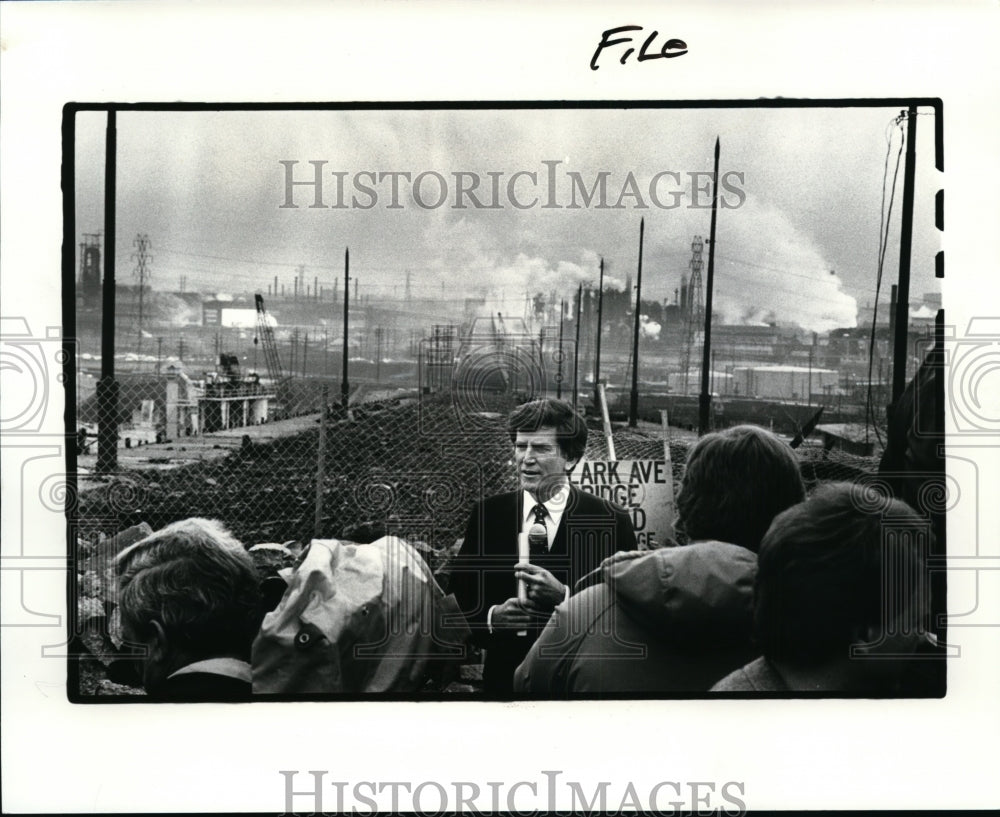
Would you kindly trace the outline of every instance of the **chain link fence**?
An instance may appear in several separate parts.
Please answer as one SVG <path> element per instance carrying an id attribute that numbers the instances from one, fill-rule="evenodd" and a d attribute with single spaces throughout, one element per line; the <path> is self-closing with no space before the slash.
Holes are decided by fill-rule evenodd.
<path id="1" fill-rule="evenodd" d="M 329 362 L 315 353 L 311 359 L 318 370 L 279 378 L 261 377 L 247 360 L 227 356 L 122 360 L 112 388 L 98 388 L 99 360 L 92 351 L 97 341 L 81 344 L 76 406 L 77 492 L 68 497 L 77 568 L 75 642 L 81 656 L 80 695 L 129 694 L 137 690 L 105 678 L 103 670 L 119 655 L 121 640 L 115 624 L 114 557 L 131 542 L 174 521 L 195 516 L 219 519 L 249 548 L 262 543 L 285 543 L 294 551 L 314 537 L 368 542 L 390 533 L 406 539 L 421 552 L 446 586 L 448 561 L 458 550 L 471 506 L 484 497 L 514 489 L 517 483 L 505 418 L 513 407 L 529 396 L 556 392 L 551 378 L 513 370 L 533 363 L 535 355 L 508 348 L 507 389 L 476 382 L 468 392 L 434 359 L 444 336 L 440 333 L 428 339 L 423 370 L 415 371 L 417 386 L 395 388 L 379 381 L 381 373 L 352 363 L 353 384 L 346 410 L 340 373 L 322 374 Z M 650 396 L 643 396 L 639 428 L 627 428 L 614 413 L 613 443 L 618 460 L 664 460 L 664 436 L 668 436 L 675 492 L 680 483 L 688 448 L 697 438 L 681 409 L 669 416 L 677 424 L 666 431 L 655 421 L 662 407 Z M 807 487 L 833 480 L 863 480 L 877 472 L 878 457 L 853 455 L 808 441 L 797 450 Z M 601 422 L 591 417 L 586 459 L 606 459 L 609 453 Z M 462 689 L 476 688 L 475 667 L 466 669 Z M 559 348 L 559 377 L 569 372 L 567 356 Z M 102 425 L 106 444 L 98 443 Z"/>
<path id="2" fill-rule="evenodd" d="M 222 519 L 247 544 L 348 535 L 357 531 L 397 533 L 442 550 L 455 542 L 471 504 L 482 497 L 512 489 L 516 484 L 505 413 L 489 411 L 465 418 L 447 394 L 420 395 L 402 389 L 397 396 L 361 403 L 346 413 L 329 404 L 325 420 L 319 410 L 324 388 L 320 385 L 299 405 L 302 411 L 286 420 L 178 438 L 125 440 L 117 471 L 108 475 L 83 474 L 75 515 L 80 523 L 101 521 L 106 537 L 144 521 L 155 529 L 181 518 L 198 515 Z M 807 486 L 834 480 L 856 481 L 877 470 L 878 459 L 807 444 L 797 450 Z M 645 423 L 641 429 L 615 428 L 613 438 L 618 459 L 664 459 L 663 431 Z M 697 435 L 684 429 L 671 429 L 670 451 L 675 483 L 680 482 L 687 450 Z M 588 440 L 587 459 L 604 459 L 608 453 L 601 427 L 593 426 Z M 322 472 L 319 461 L 321 426 L 325 425 Z M 122 382 L 121 395 L 125 401 L 131 384 Z"/>

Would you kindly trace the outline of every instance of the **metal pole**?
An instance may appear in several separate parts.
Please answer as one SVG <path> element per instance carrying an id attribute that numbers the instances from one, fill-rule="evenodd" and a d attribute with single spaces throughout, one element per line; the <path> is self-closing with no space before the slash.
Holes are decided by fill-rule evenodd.
<path id="1" fill-rule="evenodd" d="M 712 350 L 712 356 L 711 369 L 710 373 L 711 389 L 710 393 L 713 394 L 717 392 L 715 380 L 717 365 L 717 350 Z"/>
<path id="2" fill-rule="evenodd" d="M 539 371 L 544 373 L 544 350 L 545 328 L 544 323 L 539 331 L 538 360 Z M 542 386 L 543 390 L 547 390 L 547 383 L 543 373 L 543 379 Z"/>
<path id="3" fill-rule="evenodd" d="M 348 366 L 348 336 L 349 314 L 349 288 L 350 284 L 349 265 L 349 248 L 345 248 L 345 281 L 343 315 L 343 335 L 342 368 L 341 399 L 343 411 L 347 412 L 349 395 Z"/>
<path id="4" fill-rule="evenodd" d="M 896 317 L 898 294 L 898 284 L 892 284 L 890 290 L 889 324 L 888 329 L 888 335 L 890 340 L 894 339 L 895 335 Z"/>
<path id="5" fill-rule="evenodd" d="M 644 230 L 644 217 L 640 222 L 640 229 L 636 296 L 634 320 L 632 384 L 630 398 L 629 427 L 633 428 L 637 427 L 638 411 L 638 375 L 639 363 L 638 350 L 640 326 L 641 285 Z"/>
<path id="6" fill-rule="evenodd" d="M 812 339 L 812 344 L 809 349 L 808 364 L 808 375 L 807 398 L 807 405 L 811 406 L 812 384 L 812 378 L 813 358 L 816 341 L 816 334 L 814 331 Z"/>
<path id="7" fill-rule="evenodd" d="M 97 387 L 99 415 L 97 471 L 101 473 L 108 473 L 117 470 L 118 415 L 118 386 L 114 376 L 116 301 L 115 265 L 116 217 L 115 203 L 116 189 L 116 112 L 112 110 L 107 114 L 105 181 L 105 240 L 104 277 L 102 295 L 102 322 L 101 377 Z"/>
<path id="8" fill-rule="evenodd" d="M 320 423 L 317 458 L 317 472 L 314 518 L 313 539 L 320 536 L 323 511 L 323 491 L 325 476 L 325 455 L 329 391 L 329 387 L 324 383 L 321 394 Z"/>
<path id="9" fill-rule="evenodd" d="M 558 341 L 557 372 L 556 378 L 557 388 L 557 399 L 561 399 L 561 386 L 563 378 L 562 370 L 563 356 L 563 322 L 565 307 L 565 301 L 561 299 L 560 304 L 559 339 Z"/>
<path id="10" fill-rule="evenodd" d="M 711 330 L 714 271 L 718 193 L 718 180 L 720 149 L 720 142 L 718 136 L 715 144 L 714 161 L 712 205 L 710 228 L 709 255 L 706 288 L 704 343 L 701 382 L 701 391 L 699 399 L 699 436 L 708 432 L 711 395 L 708 388 L 711 340 Z"/>
<path id="11" fill-rule="evenodd" d="M 576 410 L 578 399 L 578 387 L 580 340 L 580 328 L 582 320 L 582 295 L 583 287 L 582 282 L 578 287 L 576 323 L 574 355 L 573 380 L 573 406 Z"/>
<path id="12" fill-rule="evenodd" d="M 892 405 L 896 404 L 906 387 L 909 290 L 913 223 L 915 167 L 915 148 L 917 121 L 917 111 L 915 106 L 910 106 L 907 113 L 907 137 L 901 222 L 899 271 L 893 346 L 892 377 Z"/>
<path id="13" fill-rule="evenodd" d="M 599 405 L 599 399 L 598 388 L 600 380 L 601 335 L 602 331 L 603 291 L 604 265 L 603 256 L 600 261 L 599 291 L 598 300 L 598 309 L 594 373 L 594 397 L 595 411 Z"/>

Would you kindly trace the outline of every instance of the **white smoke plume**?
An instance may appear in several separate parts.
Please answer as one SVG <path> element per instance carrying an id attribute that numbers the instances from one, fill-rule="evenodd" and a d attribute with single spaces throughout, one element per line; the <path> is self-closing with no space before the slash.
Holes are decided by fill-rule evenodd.
<path id="1" fill-rule="evenodd" d="M 658 322 L 650 320 L 648 316 L 644 314 L 640 314 L 640 333 L 643 338 L 656 339 L 659 337 L 662 327 Z"/>
<path id="2" fill-rule="evenodd" d="M 719 226 L 715 267 L 715 288 L 713 308 L 727 324 L 761 324 L 777 321 L 796 324 L 807 330 L 821 332 L 840 327 L 854 327 L 857 321 L 857 303 L 855 298 L 843 291 L 841 280 L 809 237 L 782 212 L 756 201 L 750 197 L 743 209 L 733 211 Z"/>
<path id="3" fill-rule="evenodd" d="M 191 325 L 200 325 L 202 320 L 201 310 L 187 301 L 169 292 L 154 292 L 152 298 L 152 312 L 153 320 L 160 323 L 168 324 L 173 327 L 179 328 Z"/>

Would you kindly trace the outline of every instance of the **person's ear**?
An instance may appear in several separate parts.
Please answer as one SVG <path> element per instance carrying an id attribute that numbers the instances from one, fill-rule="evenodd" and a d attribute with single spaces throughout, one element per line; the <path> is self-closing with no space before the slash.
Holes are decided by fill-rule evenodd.
<path id="1" fill-rule="evenodd" d="M 148 653 L 147 660 L 159 662 L 163 661 L 169 651 L 169 645 L 167 636 L 162 623 L 155 619 L 149 622 L 148 632 L 149 640 L 147 641 Z"/>
<path id="2" fill-rule="evenodd" d="M 168 639 L 164 628 L 160 620 L 152 619 L 144 629 L 144 644 L 146 652 L 142 666 L 142 683 L 148 693 L 154 693 L 166 677 L 169 666 L 169 660 L 170 656 Z"/>

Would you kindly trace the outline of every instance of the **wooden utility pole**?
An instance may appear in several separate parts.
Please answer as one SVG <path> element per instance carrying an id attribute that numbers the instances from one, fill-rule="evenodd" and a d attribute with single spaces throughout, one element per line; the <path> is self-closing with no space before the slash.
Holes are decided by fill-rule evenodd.
<path id="1" fill-rule="evenodd" d="M 565 301 L 561 299 L 560 306 L 559 335 L 557 361 L 557 373 L 556 377 L 557 389 L 557 399 L 561 399 L 563 372 L 563 327 L 565 307 Z"/>
<path id="2" fill-rule="evenodd" d="M 594 403 L 595 411 L 597 411 L 600 404 L 599 392 L 602 324 L 603 299 L 604 257 L 601 257 L 600 263 L 597 325 L 595 347 L 594 378 Z"/>
<path id="3" fill-rule="evenodd" d="M 575 337 L 573 379 L 573 406 L 576 410 L 578 399 L 578 388 L 580 340 L 580 328 L 582 320 L 582 298 L 583 286 L 582 283 L 578 285 Z"/>
<path id="4" fill-rule="evenodd" d="M 917 111 L 915 106 L 910 106 L 907 112 L 907 129 L 900 241 L 899 271 L 893 343 L 892 382 L 892 405 L 896 404 L 905 388 L 908 351 L 909 297 L 911 255 L 913 226 L 915 167 L 915 146 L 917 123 Z"/>
<path id="5" fill-rule="evenodd" d="M 633 428 L 637 427 L 638 411 L 638 378 L 639 360 L 638 349 L 640 329 L 640 319 L 642 267 L 644 231 L 644 218 L 641 218 L 640 225 L 638 264 L 634 321 L 632 381 L 630 399 L 629 426 Z"/>
<path id="6" fill-rule="evenodd" d="M 348 339 L 350 279 L 349 270 L 349 248 L 345 248 L 345 281 L 343 313 L 343 339 L 342 362 L 342 380 L 341 387 L 342 407 L 345 413 L 348 407 L 349 391 L 348 368 Z"/>
<path id="7" fill-rule="evenodd" d="M 105 245 L 102 308 L 101 378 L 97 385 L 97 393 L 99 414 L 97 471 L 101 473 L 108 473 L 117 470 L 118 416 L 118 386 L 114 374 L 116 302 L 115 262 L 116 222 L 115 200 L 116 196 L 116 111 L 110 110 L 107 115 L 105 173 Z"/>
<path id="8" fill-rule="evenodd" d="M 714 155 L 714 166 L 712 190 L 712 203 L 710 229 L 708 269 L 707 273 L 704 332 L 704 342 L 699 402 L 699 435 L 705 434 L 709 427 L 711 395 L 709 391 L 709 368 L 711 356 L 711 330 L 714 277 L 714 266 L 718 194 L 718 181 L 720 150 L 720 142 L 717 136 Z"/>

